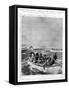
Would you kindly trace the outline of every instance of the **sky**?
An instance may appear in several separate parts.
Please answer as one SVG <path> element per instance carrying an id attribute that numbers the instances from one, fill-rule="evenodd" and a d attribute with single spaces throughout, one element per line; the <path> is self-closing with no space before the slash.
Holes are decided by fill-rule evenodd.
<path id="1" fill-rule="evenodd" d="M 22 34 L 23 38 L 22 36 L 23 40 L 22 43 L 28 46 L 33 46 L 35 48 L 55 48 L 62 49 L 62 18 L 58 18 L 48 17 L 38 17 L 24 16 L 22 19 L 22 31 L 23 33 Z"/>

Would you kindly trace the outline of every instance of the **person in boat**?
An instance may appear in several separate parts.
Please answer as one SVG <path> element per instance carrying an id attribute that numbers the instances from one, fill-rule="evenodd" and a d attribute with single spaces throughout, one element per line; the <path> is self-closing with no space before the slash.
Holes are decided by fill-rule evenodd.
<path id="1" fill-rule="evenodd" d="M 52 58 L 51 66 L 53 63 L 54 65 L 57 58 L 57 54 L 56 53 L 53 55 L 53 60 Z"/>
<path id="2" fill-rule="evenodd" d="M 53 56 L 53 59 L 56 60 L 57 58 L 57 54 L 56 52 Z"/>
<path id="3" fill-rule="evenodd" d="M 53 59 L 52 57 L 49 57 L 49 65 L 51 65 L 55 64 L 55 62 L 57 58 L 57 54 L 56 53 L 53 55 Z"/>
<path id="4" fill-rule="evenodd" d="M 51 65 L 51 58 L 52 57 L 48 56 L 47 61 L 47 65 Z"/>
<path id="5" fill-rule="evenodd" d="M 39 53 L 36 53 L 35 56 L 35 63 L 37 63 L 39 58 Z"/>
<path id="6" fill-rule="evenodd" d="M 43 67 L 44 71 L 47 63 L 46 54 L 44 54 L 43 57 L 43 63 L 44 63 Z"/>
<path id="7" fill-rule="evenodd" d="M 44 63 L 47 59 L 46 58 L 46 53 L 43 57 Z"/>
<path id="8" fill-rule="evenodd" d="M 43 56 L 41 52 L 39 56 L 40 63 L 43 63 Z"/>
<path id="9" fill-rule="evenodd" d="M 30 52 L 29 57 L 29 59 L 32 63 L 35 58 L 35 56 L 34 52 Z"/>
<path id="10" fill-rule="evenodd" d="M 32 54 L 32 62 L 34 62 L 35 58 L 35 54 L 33 52 Z"/>

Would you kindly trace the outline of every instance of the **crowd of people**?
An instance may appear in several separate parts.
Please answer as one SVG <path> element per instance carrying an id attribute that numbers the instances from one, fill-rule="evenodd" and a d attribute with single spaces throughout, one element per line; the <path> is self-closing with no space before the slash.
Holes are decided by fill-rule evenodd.
<path id="1" fill-rule="evenodd" d="M 29 58 L 31 62 L 43 64 L 44 62 L 46 65 L 50 65 L 54 64 L 57 58 L 57 54 L 55 52 L 52 57 L 49 55 L 44 54 L 40 53 L 36 53 L 32 52 L 29 54 Z"/>

